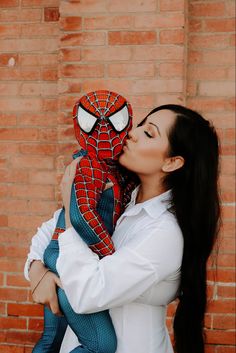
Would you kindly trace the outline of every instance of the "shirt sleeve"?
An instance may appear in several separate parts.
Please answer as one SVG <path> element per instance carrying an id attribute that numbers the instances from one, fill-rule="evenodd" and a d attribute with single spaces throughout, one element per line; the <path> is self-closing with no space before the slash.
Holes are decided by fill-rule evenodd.
<path id="1" fill-rule="evenodd" d="M 68 299 L 75 312 L 80 313 L 88 313 L 100 311 L 123 305 L 133 301 L 154 284 L 166 278 L 180 268 L 182 259 L 182 251 L 183 245 L 181 232 L 175 227 L 170 227 L 166 231 L 165 227 L 159 227 L 159 229 L 151 230 L 149 234 L 144 236 L 142 241 L 137 244 L 130 244 L 119 249 L 113 254 L 100 259 L 96 254 L 92 252 L 78 235 L 74 229 L 70 228 L 59 236 L 59 242 L 60 250 L 57 264 L 57 269 Z"/>
<path id="2" fill-rule="evenodd" d="M 56 211 L 51 219 L 45 222 L 37 229 L 37 233 L 32 237 L 30 248 L 24 268 L 24 275 L 27 280 L 29 280 L 29 276 L 28 274 L 31 262 L 34 260 L 41 260 L 43 263 L 43 258 L 44 252 L 46 248 L 50 241 L 56 226 L 57 220 L 60 213 L 61 209 L 60 209 Z"/>

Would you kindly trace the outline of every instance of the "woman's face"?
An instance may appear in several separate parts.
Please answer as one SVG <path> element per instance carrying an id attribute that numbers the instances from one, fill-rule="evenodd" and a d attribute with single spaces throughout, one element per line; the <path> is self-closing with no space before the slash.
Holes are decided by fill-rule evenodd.
<path id="1" fill-rule="evenodd" d="M 119 159 L 120 164 L 130 170 L 136 173 L 140 176 L 145 175 L 157 175 L 162 173 L 162 168 L 167 157 L 169 148 L 168 133 L 176 118 L 175 113 L 169 110 L 160 110 L 148 117 L 142 125 L 133 129 L 129 132 L 129 136 L 123 149 L 123 152 Z"/>

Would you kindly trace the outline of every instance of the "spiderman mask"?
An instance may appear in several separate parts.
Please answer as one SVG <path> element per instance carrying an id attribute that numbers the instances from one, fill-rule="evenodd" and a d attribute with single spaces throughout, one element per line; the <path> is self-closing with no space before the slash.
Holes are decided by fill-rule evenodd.
<path id="1" fill-rule="evenodd" d="M 75 134 L 80 146 L 90 154 L 95 156 L 100 160 L 117 160 L 120 155 L 129 131 L 132 126 L 132 110 L 131 106 L 126 99 L 117 93 L 105 90 L 100 90 L 85 94 L 75 105 L 73 111 L 73 115 Z"/>

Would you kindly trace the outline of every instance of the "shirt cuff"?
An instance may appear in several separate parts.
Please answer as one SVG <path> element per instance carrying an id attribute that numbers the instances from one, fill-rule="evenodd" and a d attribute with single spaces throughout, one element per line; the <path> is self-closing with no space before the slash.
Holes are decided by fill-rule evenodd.
<path id="1" fill-rule="evenodd" d="M 34 257 L 36 258 L 27 258 L 27 259 L 24 266 L 24 276 L 26 280 L 30 281 L 29 274 L 30 267 L 33 261 L 38 260 L 40 260 L 44 265 L 44 263 L 41 258 L 37 257 L 39 258 Z"/>

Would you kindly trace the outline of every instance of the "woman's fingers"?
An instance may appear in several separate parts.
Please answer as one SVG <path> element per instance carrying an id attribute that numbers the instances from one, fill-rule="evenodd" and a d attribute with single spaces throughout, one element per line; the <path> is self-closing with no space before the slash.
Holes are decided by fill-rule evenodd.
<path id="1" fill-rule="evenodd" d="M 59 305 L 57 294 L 57 286 L 61 286 L 61 282 L 57 275 L 51 272 L 48 272 L 47 274 L 42 280 L 37 287 L 33 295 L 33 299 L 36 303 L 45 305 L 56 315 L 62 315 Z"/>
<path id="2" fill-rule="evenodd" d="M 76 168 L 78 164 L 82 157 L 78 157 L 72 161 L 66 168 L 63 176 L 61 182 L 60 186 L 61 190 L 65 187 L 69 185 L 72 185 L 75 175 L 76 171 Z"/>
<path id="3" fill-rule="evenodd" d="M 58 287 L 60 287 L 62 290 L 63 288 L 61 281 L 59 277 L 57 277 L 56 276 L 55 281 Z"/>

